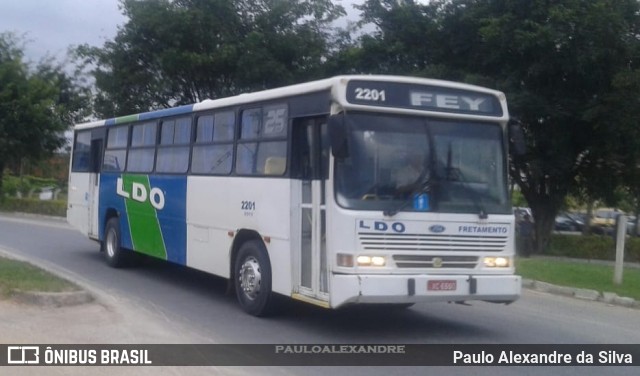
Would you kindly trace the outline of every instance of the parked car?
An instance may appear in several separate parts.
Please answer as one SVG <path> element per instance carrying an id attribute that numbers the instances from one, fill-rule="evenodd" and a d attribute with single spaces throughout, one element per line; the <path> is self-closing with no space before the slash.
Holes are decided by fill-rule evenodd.
<path id="1" fill-rule="evenodd" d="M 573 232 L 578 231 L 582 231 L 584 227 L 584 219 L 580 215 L 575 213 L 563 212 L 558 215 L 555 219 L 555 223 L 554 228 L 555 231 L 569 231 Z"/>
<path id="2" fill-rule="evenodd" d="M 635 232 L 636 222 L 637 224 L 637 218 L 634 216 L 628 216 L 627 221 L 626 229 L 627 231 L 627 235 L 635 236 L 640 235 Z"/>
<path id="3" fill-rule="evenodd" d="M 614 208 L 598 208 L 593 212 L 591 220 L 591 231 L 596 234 L 610 235 L 613 234 L 616 222 L 616 218 L 621 215 L 626 213 Z"/>

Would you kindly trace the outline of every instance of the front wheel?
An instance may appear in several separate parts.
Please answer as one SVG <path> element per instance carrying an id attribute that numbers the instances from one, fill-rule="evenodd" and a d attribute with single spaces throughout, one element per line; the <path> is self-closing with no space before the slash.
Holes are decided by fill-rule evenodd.
<path id="1" fill-rule="evenodd" d="M 238 252 L 235 262 L 234 271 L 236 296 L 241 306 L 245 312 L 255 316 L 264 316 L 270 313 L 273 304 L 272 289 L 271 267 L 267 252 L 262 242 L 254 240 L 246 242 L 242 245 Z"/>
<path id="2" fill-rule="evenodd" d="M 103 254 L 108 265 L 115 268 L 119 268 L 125 266 L 126 262 L 126 256 L 123 252 L 121 246 L 120 223 L 118 216 L 109 219 L 105 227 L 104 239 L 102 243 L 102 248 Z"/>

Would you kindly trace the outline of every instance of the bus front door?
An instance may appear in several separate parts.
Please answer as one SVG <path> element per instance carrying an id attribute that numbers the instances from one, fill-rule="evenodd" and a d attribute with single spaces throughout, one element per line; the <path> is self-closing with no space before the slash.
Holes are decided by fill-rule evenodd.
<path id="1" fill-rule="evenodd" d="M 328 274 L 326 244 L 326 203 L 325 199 L 326 183 L 328 177 L 329 149 L 326 117 L 295 119 L 293 124 L 294 134 L 294 150 L 295 160 L 293 168 L 294 180 L 298 182 L 300 209 L 297 216 L 299 226 L 293 226 L 298 233 L 299 244 L 298 251 L 293 255 L 294 271 L 294 277 L 297 281 L 293 292 L 299 294 L 298 298 L 309 298 L 318 303 L 328 302 Z"/>

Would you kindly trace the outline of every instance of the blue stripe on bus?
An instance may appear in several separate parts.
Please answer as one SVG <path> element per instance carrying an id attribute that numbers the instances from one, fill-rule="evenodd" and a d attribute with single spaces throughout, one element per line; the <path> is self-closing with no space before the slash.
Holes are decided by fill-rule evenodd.
<path id="1" fill-rule="evenodd" d="M 163 210 L 157 210 L 157 216 L 163 238 L 167 256 L 167 260 L 182 265 L 186 265 L 187 230 L 186 219 L 186 208 L 187 176 L 177 176 L 165 175 L 163 176 L 149 176 L 149 180 L 150 186 L 159 188 L 165 194 L 165 204 Z"/>
<path id="2" fill-rule="evenodd" d="M 139 115 L 139 120 L 147 120 L 154 119 L 162 117 L 178 115 L 184 114 L 192 112 L 194 104 L 190 104 L 192 105 L 187 105 L 178 107 L 170 108 L 151 112 L 143 113 Z"/>
<path id="3" fill-rule="evenodd" d="M 186 202 L 187 176 L 168 176 L 148 176 L 150 187 L 159 189 L 164 194 L 164 207 L 160 210 L 156 210 L 157 219 L 162 237 L 167 260 L 182 265 L 186 265 L 187 232 L 186 217 Z M 104 240 L 104 232 L 106 215 L 109 208 L 118 211 L 121 227 L 121 244 L 123 248 L 134 249 L 133 235 L 129 220 L 130 213 L 128 213 L 125 198 L 117 194 L 118 179 L 123 176 L 118 173 L 102 173 L 100 180 L 99 223 L 99 239 Z M 136 237 L 144 236 L 146 231 L 137 231 Z M 149 227 L 154 223 L 148 222 Z M 126 192 L 129 188 L 123 188 Z M 149 199 L 149 191 L 146 198 Z M 141 222 L 139 217 L 137 223 Z M 132 192 L 127 192 L 130 196 Z"/>
<path id="4" fill-rule="evenodd" d="M 106 224 L 107 212 L 110 209 L 114 209 L 118 214 L 120 219 L 121 235 L 121 247 L 128 249 L 133 249 L 133 244 L 125 204 L 125 199 L 117 194 L 117 178 L 121 175 L 117 174 L 106 174 L 102 173 L 100 177 L 99 200 L 99 206 L 98 210 L 99 220 L 99 236 L 100 240 L 104 240 L 104 232 Z"/>
<path id="5" fill-rule="evenodd" d="M 142 120 L 150 120 L 168 116 L 172 116 L 186 114 L 191 113 L 193 110 L 194 104 L 182 106 L 154 111 L 142 113 L 141 114 L 124 116 L 122 117 L 112 118 L 105 120 L 105 126 L 111 126 L 123 123 L 123 120 L 131 121 Z"/>

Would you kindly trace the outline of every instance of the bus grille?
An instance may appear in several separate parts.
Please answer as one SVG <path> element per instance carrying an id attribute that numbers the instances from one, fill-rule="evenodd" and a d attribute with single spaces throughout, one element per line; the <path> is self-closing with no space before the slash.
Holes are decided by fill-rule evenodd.
<path id="1" fill-rule="evenodd" d="M 501 252 L 506 249 L 507 241 L 507 236 L 493 236 L 451 235 L 417 234 L 394 234 L 364 233 L 358 233 L 361 248 L 365 250 L 382 251 L 424 251 L 447 252 L 451 251 L 468 252 Z"/>
<path id="2" fill-rule="evenodd" d="M 434 256 L 412 255 L 393 255 L 393 258 L 398 268 L 423 268 L 446 269 L 458 268 L 459 269 L 471 269 L 475 268 L 478 262 L 478 257 L 474 256 Z"/>

